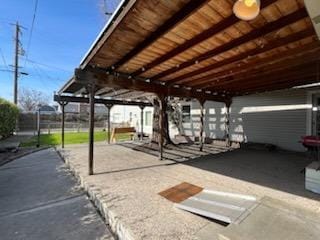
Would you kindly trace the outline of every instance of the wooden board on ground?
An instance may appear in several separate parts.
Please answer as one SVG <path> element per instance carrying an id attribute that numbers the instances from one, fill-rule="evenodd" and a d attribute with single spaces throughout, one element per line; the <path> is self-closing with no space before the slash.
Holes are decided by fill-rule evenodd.
<path id="1" fill-rule="evenodd" d="M 159 193 L 159 195 L 160 195 L 172 202 L 177 203 L 179 203 L 197 194 L 203 190 L 203 188 L 184 182 L 180 184 L 168 189 L 164 191 Z"/>

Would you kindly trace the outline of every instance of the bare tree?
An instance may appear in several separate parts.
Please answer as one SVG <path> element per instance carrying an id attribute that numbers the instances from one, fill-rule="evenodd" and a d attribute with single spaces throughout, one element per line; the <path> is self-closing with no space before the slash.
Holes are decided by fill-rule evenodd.
<path id="1" fill-rule="evenodd" d="M 181 103 L 180 105 L 181 99 L 179 98 L 170 98 L 168 101 L 168 120 L 172 122 L 177 128 L 180 135 L 182 132 L 181 126 L 182 118 L 182 110 Z"/>
<path id="2" fill-rule="evenodd" d="M 20 90 L 19 99 L 19 106 L 22 111 L 27 111 L 25 112 L 31 111 L 35 111 L 37 110 L 39 105 L 48 105 L 49 103 L 49 96 L 42 92 L 37 90 L 27 88 L 23 88 Z"/>

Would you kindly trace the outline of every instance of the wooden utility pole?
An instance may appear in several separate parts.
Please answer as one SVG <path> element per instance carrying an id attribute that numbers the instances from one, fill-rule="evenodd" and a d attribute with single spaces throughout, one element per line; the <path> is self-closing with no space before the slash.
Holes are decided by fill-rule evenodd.
<path id="1" fill-rule="evenodd" d="M 15 36 L 14 40 L 15 42 L 14 59 L 14 104 L 16 104 L 17 106 L 18 98 L 18 83 L 19 65 L 19 42 L 20 26 L 18 22 L 16 22 L 15 27 Z"/>

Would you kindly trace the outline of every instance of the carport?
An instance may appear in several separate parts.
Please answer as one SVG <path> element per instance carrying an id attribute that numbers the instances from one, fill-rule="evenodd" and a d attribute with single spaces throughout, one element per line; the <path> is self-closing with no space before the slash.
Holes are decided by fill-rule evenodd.
<path id="1" fill-rule="evenodd" d="M 274 90 L 290 88 L 296 86 L 319 82 L 319 71 L 320 45 L 313 28 L 312 23 L 302 0 L 261 0 L 261 11 L 258 17 L 251 21 L 242 21 L 232 13 L 233 0 L 205 0 L 191 1 L 181 0 L 171 1 L 123 0 L 83 59 L 72 78 L 59 90 L 59 97 L 82 94 L 87 95 L 90 106 L 90 136 L 93 136 L 94 104 L 97 98 L 124 100 L 130 99 L 130 94 L 139 98 L 151 93 L 157 96 L 160 108 L 159 121 L 159 159 L 163 158 L 163 144 L 165 107 L 168 97 L 177 97 L 185 99 L 197 99 L 201 105 L 200 116 L 200 152 L 203 148 L 203 134 L 204 114 L 203 106 L 206 101 L 216 101 L 226 103 L 226 125 L 229 121 L 229 111 L 233 97 Z M 93 137 L 91 137 L 89 147 L 89 166 L 93 166 Z M 121 93 L 110 97 L 111 89 L 115 89 Z M 226 132 L 226 141 L 229 142 L 228 126 Z M 89 168 L 89 174 L 93 174 L 93 169 Z"/>

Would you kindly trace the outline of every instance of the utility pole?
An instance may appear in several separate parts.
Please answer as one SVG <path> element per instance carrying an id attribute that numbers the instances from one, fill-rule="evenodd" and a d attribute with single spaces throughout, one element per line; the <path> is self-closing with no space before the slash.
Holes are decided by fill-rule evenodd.
<path id="1" fill-rule="evenodd" d="M 16 22 L 15 27 L 15 40 L 14 38 L 15 44 L 14 61 L 14 104 L 16 104 L 17 106 L 18 98 L 18 83 L 19 65 L 19 42 L 20 26 L 18 22 Z"/>

